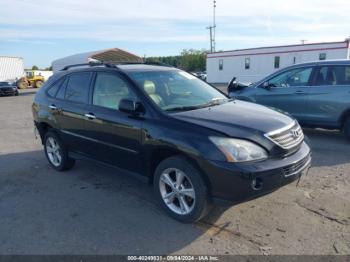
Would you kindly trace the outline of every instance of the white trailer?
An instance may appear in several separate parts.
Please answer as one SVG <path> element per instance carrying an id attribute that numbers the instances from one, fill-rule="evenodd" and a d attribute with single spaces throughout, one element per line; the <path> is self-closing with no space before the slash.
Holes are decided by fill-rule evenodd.
<path id="1" fill-rule="evenodd" d="M 254 48 L 210 53 L 207 56 L 207 81 L 210 83 L 228 83 L 234 76 L 241 82 L 255 82 L 272 73 L 284 67 L 299 63 L 321 60 L 340 59 L 350 59 L 350 40 L 348 39 L 342 42 L 317 43 L 282 46 Z"/>
<path id="2" fill-rule="evenodd" d="M 0 81 L 14 81 L 24 76 L 24 65 L 23 58 L 19 57 L 4 56 L 0 56 Z"/>
<path id="3" fill-rule="evenodd" d="M 140 62 L 144 60 L 141 57 L 118 48 L 95 51 L 77 54 L 58 59 L 52 62 L 52 68 L 54 73 L 60 70 L 69 65 L 82 64 L 99 61 L 100 62 Z"/>

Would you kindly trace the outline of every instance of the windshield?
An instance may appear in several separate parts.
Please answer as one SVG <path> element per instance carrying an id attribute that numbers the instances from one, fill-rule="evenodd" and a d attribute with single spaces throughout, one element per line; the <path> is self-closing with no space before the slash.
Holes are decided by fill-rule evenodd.
<path id="1" fill-rule="evenodd" d="M 149 97 L 164 111 L 173 111 L 190 110 L 222 103 L 229 101 L 229 100 L 225 95 L 196 77 L 186 72 L 178 70 L 170 70 L 168 71 L 157 71 L 135 72 L 128 72 L 129 76 L 142 87 Z"/>

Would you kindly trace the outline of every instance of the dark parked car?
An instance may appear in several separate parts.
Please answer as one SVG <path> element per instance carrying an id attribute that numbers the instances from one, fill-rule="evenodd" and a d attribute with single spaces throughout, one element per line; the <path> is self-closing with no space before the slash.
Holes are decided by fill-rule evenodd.
<path id="1" fill-rule="evenodd" d="M 19 93 L 17 88 L 16 85 L 10 82 L 6 81 L 0 81 L 0 96 L 8 96 L 13 95 L 18 96 Z"/>
<path id="2" fill-rule="evenodd" d="M 274 107 L 285 111 L 291 114 L 299 121 L 301 125 L 308 127 L 317 127 L 342 130 L 350 140 L 350 60 L 339 60 L 337 61 L 321 61 L 296 65 L 285 68 L 267 77 L 256 83 L 249 86 L 240 85 L 236 83 L 230 86 L 229 95 L 239 99 Z"/>
<path id="3" fill-rule="evenodd" d="M 92 159 L 143 175 L 153 186 L 158 201 L 172 217 L 184 222 L 196 221 L 205 215 L 213 202 L 239 202 L 269 193 L 295 180 L 308 170 L 311 160 L 309 146 L 304 141 L 304 136 L 298 122 L 286 115 L 256 104 L 230 99 L 222 93 L 196 77 L 183 71 L 169 67 L 142 64 L 122 65 L 103 64 L 77 69 L 67 68 L 51 77 L 37 93 L 33 105 L 33 112 L 35 124 L 40 134 L 47 158 L 54 169 L 61 171 L 71 168 L 77 158 Z"/>

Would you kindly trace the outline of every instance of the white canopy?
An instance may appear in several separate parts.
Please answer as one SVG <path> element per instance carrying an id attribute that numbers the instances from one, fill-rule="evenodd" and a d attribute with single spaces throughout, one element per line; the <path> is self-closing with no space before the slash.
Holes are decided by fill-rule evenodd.
<path id="1" fill-rule="evenodd" d="M 141 62 L 143 61 L 141 57 L 118 48 L 111 48 L 113 49 L 108 49 L 77 54 L 58 59 L 52 62 L 53 73 L 62 69 L 66 66 L 70 65 L 88 63 L 93 61 L 108 62 Z"/>

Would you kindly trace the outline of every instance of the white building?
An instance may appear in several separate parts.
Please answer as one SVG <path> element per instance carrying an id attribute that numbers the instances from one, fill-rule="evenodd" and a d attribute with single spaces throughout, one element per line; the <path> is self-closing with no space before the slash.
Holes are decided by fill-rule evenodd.
<path id="1" fill-rule="evenodd" d="M 299 63 L 321 60 L 336 59 L 350 59 L 350 38 L 342 42 L 315 43 L 311 44 L 305 44 L 282 46 L 254 48 L 217 52 L 211 53 L 207 55 L 207 81 L 210 83 L 227 83 L 235 76 L 241 82 L 255 82 L 272 73 L 284 67 Z"/>
<path id="2" fill-rule="evenodd" d="M 24 65 L 23 58 L 19 57 L 5 56 L 0 56 L 0 81 L 13 81 L 24 76 Z"/>
<path id="3" fill-rule="evenodd" d="M 52 62 L 53 73 L 63 69 L 65 66 L 77 64 L 82 64 L 86 63 L 99 61 L 100 62 L 141 62 L 142 58 L 138 56 L 121 49 L 117 48 L 108 49 L 88 52 L 73 55 L 58 59 Z"/>

